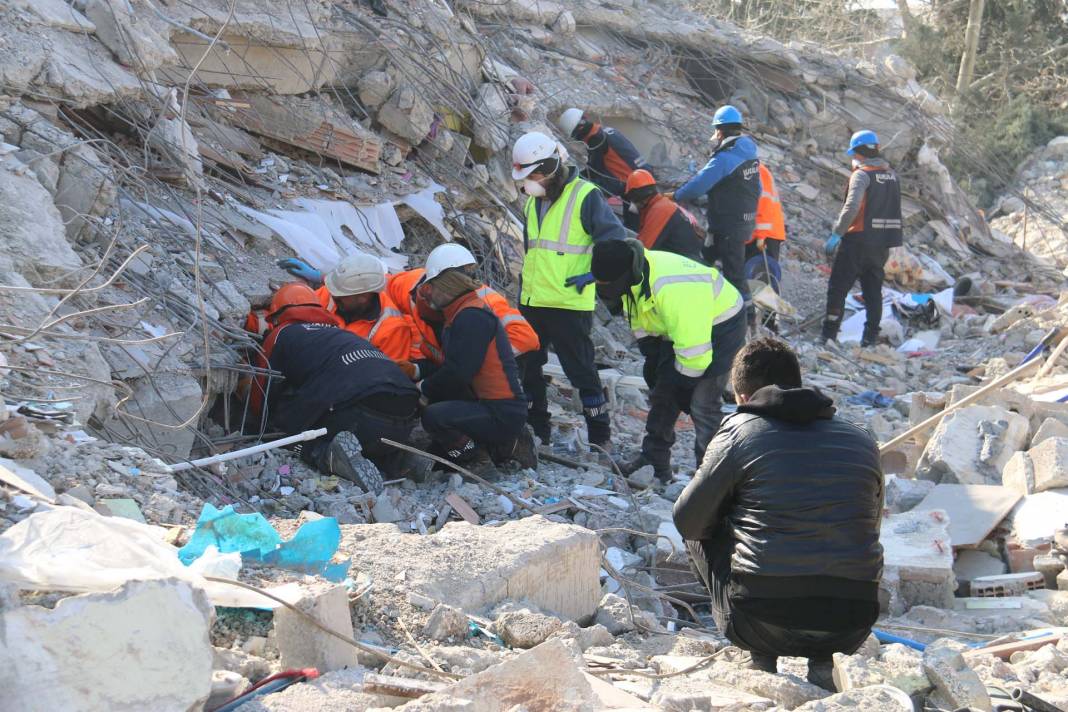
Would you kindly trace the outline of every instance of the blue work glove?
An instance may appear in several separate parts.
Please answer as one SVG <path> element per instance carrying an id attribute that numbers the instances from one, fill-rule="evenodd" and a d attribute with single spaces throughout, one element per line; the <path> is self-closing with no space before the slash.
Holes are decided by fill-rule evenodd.
<path id="1" fill-rule="evenodd" d="M 565 286 L 575 288 L 580 295 L 583 292 L 585 288 L 596 281 L 591 271 L 583 274 L 571 276 L 565 280 Z"/>
<path id="2" fill-rule="evenodd" d="M 323 279 L 323 275 L 321 271 L 317 270 L 307 263 L 297 258 L 287 258 L 276 261 L 277 266 L 294 276 L 308 281 L 314 284 L 321 284 Z"/>
<path id="3" fill-rule="evenodd" d="M 840 244 L 842 239 L 840 235 L 833 233 L 831 233 L 825 244 L 825 252 L 828 256 L 832 256 Z"/>

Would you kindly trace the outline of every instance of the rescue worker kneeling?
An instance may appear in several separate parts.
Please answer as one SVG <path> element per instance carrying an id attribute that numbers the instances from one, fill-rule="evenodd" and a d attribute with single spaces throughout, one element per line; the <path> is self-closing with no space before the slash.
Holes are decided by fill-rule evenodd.
<path id="1" fill-rule="evenodd" d="M 315 292 L 303 283 L 291 283 L 280 288 L 273 298 L 266 317 L 272 328 L 262 345 L 267 367 L 282 373 L 286 380 L 267 391 L 268 422 L 289 435 L 316 428 L 327 428 L 327 435 L 302 446 L 300 458 L 314 467 L 352 481 L 371 492 L 381 492 L 383 471 L 390 477 L 413 475 L 413 468 L 425 475 L 425 464 L 379 441 L 383 438 L 406 442 L 415 424 L 419 400 L 419 390 L 394 362 L 363 338 L 341 327 L 341 319 L 322 307 Z"/>
<path id="2" fill-rule="evenodd" d="M 495 476 L 494 461 L 513 459 L 523 468 L 537 467 L 537 457 L 532 435 L 526 426 L 527 407 L 512 349 L 501 321 L 478 294 L 479 284 L 463 267 L 453 267 L 432 275 L 419 287 L 420 295 L 431 308 L 443 313 L 441 337 L 443 363 L 436 367 L 426 364 L 429 371 L 420 385 L 422 393 L 429 402 L 422 415 L 423 427 L 450 459 L 483 476 Z"/>
<path id="3" fill-rule="evenodd" d="M 722 393 L 727 384 L 732 360 L 745 341 L 747 323 L 741 295 L 716 269 L 672 253 L 646 250 L 637 240 L 599 242 L 593 248 L 592 271 L 597 281 L 597 292 L 613 314 L 625 313 L 645 358 L 644 375 L 650 390 L 649 399 L 650 409 L 640 456 L 620 468 L 625 476 L 651 463 L 658 479 L 665 482 L 671 479 L 670 455 L 675 439 L 674 426 L 681 411 L 690 413 L 695 427 L 695 460 L 698 467 L 721 420 Z"/>

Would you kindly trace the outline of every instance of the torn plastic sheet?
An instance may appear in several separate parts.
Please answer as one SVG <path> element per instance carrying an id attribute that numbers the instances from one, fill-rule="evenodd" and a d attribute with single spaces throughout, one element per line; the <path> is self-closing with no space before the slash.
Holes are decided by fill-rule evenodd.
<path id="1" fill-rule="evenodd" d="M 118 517 L 109 517 L 75 507 L 52 507 L 41 505 L 47 509 L 35 513 L 10 528 L 0 536 L 0 580 L 28 590 L 66 591 L 78 593 L 111 591 L 128 581 L 176 577 L 204 590 L 214 605 L 223 606 L 273 609 L 280 604 L 254 592 L 225 584 L 205 580 L 202 576 L 234 572 L 234 557 L 224 557 L 213 551 L 205 554 L 204 559 L 196 568 L 184 566 L 178 559 L 175 548 L 164 541 L 166 529 Z M 302 596 L 299 586 L 288 585 L 267 590 L 287 601 L 294 602 Z"/>
<path id="2" fill-rule="evenodd" d="M 416 193 L 403 196 L 398 202 L 406 204 L 436 228 L 445 241 L 452 241 L 452 236 L 448 231 L 444 222 L 444 207 L 434 199 L 434 195 L 445 190 L 440 184 L 432 183 L 430 186 Z"/>
<path id="3" fill-rule="evenodd" d="M 229 504 L 221 510 L 206 502 L 198 520 L 196 529 L 187 544 L 177 552 L 182 563 L 190 565 L 212 545 L 222 554 L 240 553 L 243 559 L 252 559 L 303 573 L 321 575 L 331 581 L 341 582 L 346 578 L 350 562 L 331 564 L 340 542 L 340 530 L 336 518 L 326 517 L 303 524 L 289 541 L 284 541 L 270 523 L 259 513 L 239 514 Z"/>
<path id="4" fill-rule="evenodd" d="M 321 220 L 342 255 L 357 250 L 371 251 L 382 257 L 389 267 L 395 270 L 405 269 L 407 263 L 407 257 L 393 251 L 399 247 L 405 236 L 399 219 L 392 203 L 387 202 L 371 206 L 357 206 L 345 201 L 299 198 L 294 203 Z"/>
<path id="5" fill-rule="evenodd" d="M 340 255 L 330 239 L 325 224 L 320 220 L 320 232 L 317 233 L 285 217 L 288 213 L 284 211 L 274 211 L 270 214 L 258 211 L 243 205 L 235 204 L 236 208 L 245 215 L 260 222 L 282 237 L 283 241 L 301 258 L 320 270 L 328 270 L 338 263 Z"/>

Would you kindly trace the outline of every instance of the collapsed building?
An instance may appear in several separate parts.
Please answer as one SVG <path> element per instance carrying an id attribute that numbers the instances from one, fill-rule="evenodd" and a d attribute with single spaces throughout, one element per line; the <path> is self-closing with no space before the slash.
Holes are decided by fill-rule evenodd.
<path id="1" fill-rule="evenodd" d="M 316 668 L 322 676 L 246 703 L 242 709 L 514 709 L 714 709 L 993 708 L 992 689 L 1019 689 L 1068 706 L 1068 594 L 1062 591 L 1068 503 L 1068 365 L 1051 356 L 1039 374 L 1017 367 L 1031 351 L 1064 338 L 1063 210 L 1028 193 L 1001 200 L 1001 216 L 987 223 L 938 158 L 953 137 L 946 109 L 900 57 L 853 61 L 802 43 L 782 44 L 669 6 L 642 2 L 389 2 L 38 0 L 3 5 L 0 190 L 4 419 L 0 424 L 0 571 L 4 685 L 17 709 L 211 709 L 282 670 Z M 790 232 L 784 267 L 783 333 L 798 347 L 807 381 L 835 397 L 840 411 L 887 444 L 885 616 L 876 627 L 903 640 L 836 657 L 836 694 L 805 683 L 788 661 L 779 675 L 740 668 L 741 654 L 714 631 L 671 518 L 671 506 L 691 472 L 654 491 L 650 471 L 624 478 L 580 451 L 580 408 L 558 369 L 552 390 L 558 435 L 540 466 L 489 485 L 449 472 L 428 483 L 394 482 L 378 495 L 310 469 L 284 449 L 186 469 L 175 466 L 275 437 L 251 417 L 240 390 L 256 340 L 243 329 L 244 316 L 290 278 L 274 263 L 294 254 L 325 270 L 355 248 L 377 254 L 394 270 L 417 265 L 437 243 L 461 239 L 478 255 L 484 280 L 514 297 L 523 248 L 518 195 L 509 173 L 511 143 L 526 130 L 552 131 L 560 110 L 577 105 L 628 135 L 668 185 L 705 160 L 710 111 L 727 100 L 741 107 L 779 186 Z M 821 314 L 826 276 L 821 244 L 849 177 L 841 147 L 861 127 L 877 130 L 904 186 L 905 247 L 892 254 L 886 328 L 893 345 L 867 351 L 813 344 L 809 328 Z M 599 311 L 595 339 L 621 443 L 638 441 L 647 408 L 638 358 L 624 326 Z M 1059 180 L 1066 166 L 1062 140 L 1022 171 L 1021 180 Z M 681 421 L 676 452 L 691 450 L 692 429 Z M 942 411 L 946 416 L 902 440 L 899 436 Z M 958 405 L 1010 372 L 1014 379 Z M 236 579 L 272 596 L 219 582 Z M 1040 228 L 1047 248 L 1026 240 Z"/>

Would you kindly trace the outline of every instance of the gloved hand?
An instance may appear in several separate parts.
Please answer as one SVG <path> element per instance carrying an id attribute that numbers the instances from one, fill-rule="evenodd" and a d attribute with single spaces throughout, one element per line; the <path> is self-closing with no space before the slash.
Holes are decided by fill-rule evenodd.
<path id="1" fill-rule="evenodd" d="M 314 284 L 321 284 L 323 280 L 323 273 L 305 262 L 296 258 L 286 258 L 276 261 L 277 266 L 294 276 L 308 281 Z"/>
<path id="2" fill-rule="evenodd" d="M 841 236 L 834 233 L 831 233 L 825 244 L 825 252 L 828 256 L 832 256 L 840 244 L 842 239 Z"/>
<path id="3" fill-rule="evenodd" d="M 763 252 L 765 251 L 766 241 L 764 238 L 758 238 L 756 241 L 756 247 L 758 251 Z"/>
<path id="4" fill-rule="evenodd" d="M 419 381 L 420 370 L 418 365 L 410 361 L 405 360 L 396 362 L 398 366 L 411 381 Z"/>
<path id="5" fill-rule="evenodd" d="M 596 281 L 591 271 L 583 274 L 571 276 L 566 279 L 564 284 L 568 287 L 574 287 L 580 295 L 585 288 Z"/>

